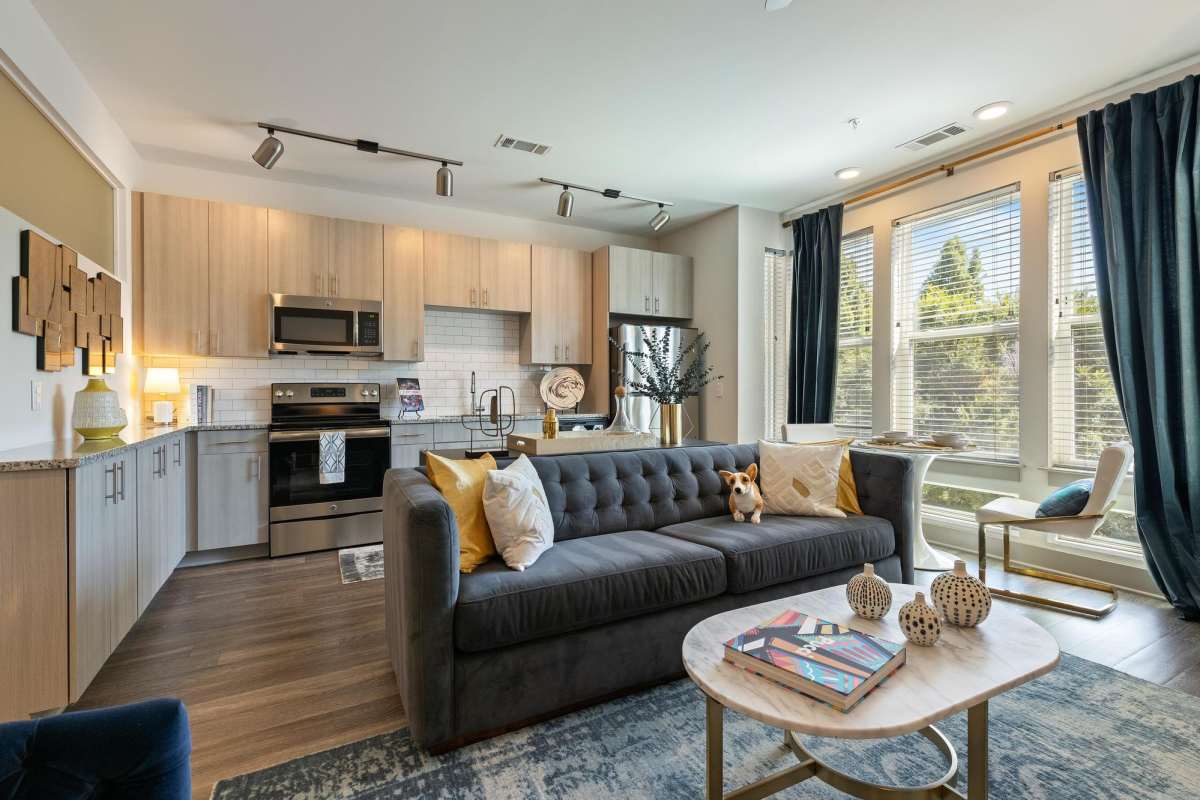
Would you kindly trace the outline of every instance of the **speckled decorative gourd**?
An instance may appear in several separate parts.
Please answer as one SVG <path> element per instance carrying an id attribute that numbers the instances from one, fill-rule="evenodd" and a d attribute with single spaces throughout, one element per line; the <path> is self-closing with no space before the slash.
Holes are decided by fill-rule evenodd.
<path id="1" fill-rule="evenodd" d="M 862 573 L 851 578 L 847 585 L 846 594 L 849 605 L 857 615 L 869 619 L 878 619 L 883 617 L 891 607 L 892 594 L 887 582 L 877 576 L 872 563 L 866 563 Z"/>
<path id="2" fill-rule="evenodd" d="M 922 646 L 930 646 L 936 643 L 940 637 L 942 630 L 941 621 L 937 612 L 932 606 L 928 605 L 923 592 L 917 592 L 914 599 L 901 607 L 898 616 L 899 624 L 907 639 L 915 644 Z"/>
<path id="3" fill-rule="evenodd" d="M 990 613 L 991 605 L 991 597 L 988 588 L 980 581 L 967 573 L 965 561 L 956 560 L 952 571 L 940 575 L 933 580 L 930 589 L 931 598 L 939 614 L 950 624 L 963 627 L 973 627 L 984 621 Z"/>

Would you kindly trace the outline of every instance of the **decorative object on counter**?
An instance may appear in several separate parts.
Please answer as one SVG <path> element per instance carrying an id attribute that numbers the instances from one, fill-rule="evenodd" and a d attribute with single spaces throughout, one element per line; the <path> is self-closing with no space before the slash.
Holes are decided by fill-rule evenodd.
<path id="1" fill-rule="evenodd" d="M 81 362 L 85 376 L 115 372 L 116 354 L 123 352 L 123 321 L 121 317 L 121 284 L 103 271 L 91 279 L 79 268 L 77 252 L 63 245 L 56 245 L 31 230 L 23 230 L 20 235 L 20 274 L 13 278 L 13 331 L 37 337 L 36 366 L 41 371 L 57 372 L 76 363 L 75 347 L 86 349 Z"/>
<path id="2" fill-rule="evenodd" d="M 865 563 L 862 573 L 853 577 L 847 585 L 846 594 L 848 603 L 857 615 L 869 619 L 880 619 L 889 611 L 892 601 L 892 594 L 888 583 L 876 575 L 873 563 Z"/>
<path id="3" fill-rule="evenodd" d="M 623 385 L 618 385 L 614 391 L 614 417 L 612 423 L 605 429 L 607 433 L 617 435 L 638 433 L 638 429 L 629 418 L 626 411 L 626 399 L 627 391 Z"/>
<path id="4" fill-rule="evenodd" d="M 659 334 L 658 329 L 639 326 L 645 350 L 636 352 L 628 349 L 610 337 L 610 341 L 633 371 L 636 380 L 628 382 L 628 389 L 650 397 L 660 405 L 660 437 L 664 445 L 679 445 L 682 441 L 682 404 L 686 397 L 697 395 L 703 387 L 714 381 L 723 379 L 724 375 L 714 375 L 714 367 L 706 365 L 705 356 L 710 346 L 703 331 L 698 331 L 695 337 L 672 358 L 670 357 L 671 343 L 667 336 Z"/>
<path id="5" fill-rule="evenodd" d="M 556 439 L 559 433 L 559 423 L 556 411 L 554 407 L 548 407 L 543 418 L 542 432 L 545 439 Z"/>
<path id="6" fill-rule="evenodd" d="M 108 387 L 102 377 L 92 377 L 84 388 L 75 394 L 72 416 L 72 428 L 87 440 L 111 439 L 127 426 L 127 418 L 124 410 L 120 408 L 118 394 Z"/>
<path id="7" fill-rule="evenodd" d="M 178 395 L 181 391 L 178 370 L 174 368 L 152 367 L 146 370 L 144 390 L 144 394 L 157 394 L 162 398 L 153 402 L 153 414 L 152 418 L 155 424 L 168 425 L 174 421 L 174 404 L 172 400 L 167 399 L 167 395 Z"/>
<path id="8" fill-rule="evenodd" d="M 540 382 L 539 391 L 543 402 L 549 407 L 560 411 L 564 411 L 576 408 L 582 399 L 585 389 L 585 383 L 580 373 L 572 367 L 556 367 L 545 374 Z"/>
<path id="9" fill-rule="evenodd" d="M 422 392 L 418 378 L 396 378 L 397 389 L 400 411 L 399 419 L 404 419 L 408 413 L 413 413 L 418 420 L 422 413 L 425 409 Z"/>
<path id="10" fill-rule="evenodd" d="M 192 423 L 199 424 L 210 424 L 215 421 L 213 411 L 215 407 L 215 389 L 207 385 L 198 384 L 189 386 L 188 392 L 189 398 L 189 416 Z"/>
<path id="11" fill-rule="evenodd" d="M 930 594 L 937 611 L 948 623 L 962 627 L 975 627 L 987 618 L 991 609 L 991 598 L 990 591 L 981 581 L 967 573 L 965 561 L 955 560 L 953 570 L 938 576 L 931 583 Z"/>
<path id="12" fill-rule="evenodd" d="M 648 449 L 660 447 L 658 435 L 651 433 L 619 434 L 615 435 L 602 431 L 573 431 L 559 431 L 555 437 L 549 437 L 543 434 L 509 434 L 507 441 L 508 450 L 531 455 L 558 455 L 625 450 Z"/>
<path id="13" fill-rule="evenodd" d="M 474 445 L 475 434 L 479 434 L 488 439 L 502 439 L 515 429 L 515 411 L 516 405 L 515 394 L 510 386 L 501 385 L 494 389 L 486 390 L 479 395 L 479 405 L 474 407 L 474 372 L 472 372 L 472 385 L 473 413 L 465 414 L 460 417 L 460 421 L 469 433 L 468 458 L 475 458 L 487 453 L 506 455 L 505 451 L 477 450 Z M 486 404 L 487 409 L 486 415 L 483 409 Z"/>
<path id="14" fill-rule="evenodd" d="M 941 622 L 937 611 L 926 603 L 924 592 L 917 592 L 913 600 L 905 604 L 900 608 L 898 618 L 899 624 L 907 639 L 915 644 L 922 646 L 931 646 L 937 642 L 941 635 L 942 629 Z"/>

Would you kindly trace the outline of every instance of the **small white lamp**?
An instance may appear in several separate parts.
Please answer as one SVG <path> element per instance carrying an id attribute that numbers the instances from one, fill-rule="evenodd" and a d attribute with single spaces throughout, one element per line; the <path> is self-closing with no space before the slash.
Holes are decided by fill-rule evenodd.
<path id="1" fill-rule="evenodd" d="M 169 395 L 178 395 L 181 391 L 178 370 L 174 368 L 147 368 L 144 392 L 148 394 L 157 394 L 165 399 L 154 401 L 153 408 L 153 421 L 157 424 L 169 424 L 173 423 L 174 413 L 173 402 L 165 398 Z"/>

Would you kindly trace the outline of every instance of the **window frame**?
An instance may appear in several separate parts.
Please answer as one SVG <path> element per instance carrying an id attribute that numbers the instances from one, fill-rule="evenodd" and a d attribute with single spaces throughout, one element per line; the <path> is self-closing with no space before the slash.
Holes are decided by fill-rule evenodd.
<path id="1" fill-rule="evenodd" d="M 790 294 L 792 279 L 790 263 L 792 252 L 765 246 L 764 251 L 764 408 L 764 439 L 777 440 L 782 438 L 782 424 L 786 423 L 787 407 L 786 387 L 784 391 L 781 404 L 778 397 L 781 381 L 785 386 L 787 377 L 788 331 L 790 319 Z M 783 295 L 782 306 L 776 303 L 777 292 Z M 781 348 L 783 354 L 781 364 L 778 357 Z"/>
<path id="2" fill-rule="evenodd" d="M 867 245 L 866 249 L 867 261 L 865 272 L 868 277 L 867 287 L 870 298 L 866 334 L 859 336 L 842 336 L 839 328 L 837 344 L 837 360 L 840 364 L 842 350 L 866 348 L 868 369 L 868 392 L 865 412 L 867 421 L 866 426 L 847 426 L 838 423 L 839 410 L 836 405 L 837 381 L 834 387 L 835 404 L 832 420 L 840 433 L 859 438 L 868 438 L 873 431 L 874 369 L 873 361 L 874 351 L 875 274 L 874 227 L 868 226 L 842 235 L 839 256 L 839 282 L 838 301 L 839 327 L 841 323 L 843 292 L 845 277 L 844 268 L 848 241 L 861 237 L 866 237 Z M 841 379 L 840 370 L 837 380 Z"/>

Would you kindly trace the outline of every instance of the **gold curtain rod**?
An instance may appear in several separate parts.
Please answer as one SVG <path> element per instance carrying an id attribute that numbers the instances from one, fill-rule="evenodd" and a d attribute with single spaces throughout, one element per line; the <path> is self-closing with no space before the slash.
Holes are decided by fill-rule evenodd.
<path id="1" fill-rule="evenodd" d="M 856 204 L 907 185 L 944 172 L 947 177 L 952 176 L 957 167 L 1051 134 L 1076 126 L 1075 120 L 1067 120 L 1031 132 L 1007 141 L 970 154 L 954 160 L 858 194 L 844 201 L 843 206 Z M 793 219 L 781 224 L 785 229 L 792 225 Z"/>

